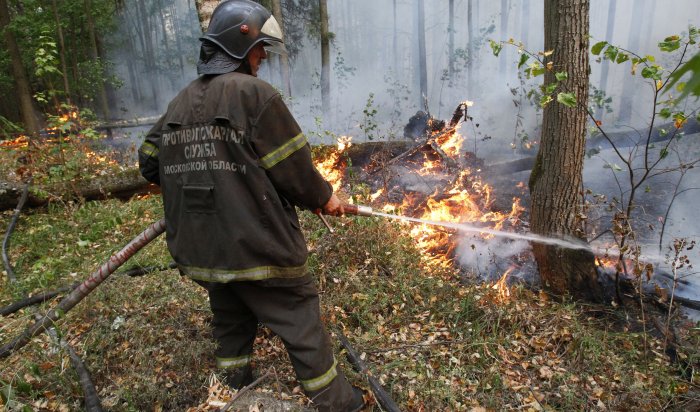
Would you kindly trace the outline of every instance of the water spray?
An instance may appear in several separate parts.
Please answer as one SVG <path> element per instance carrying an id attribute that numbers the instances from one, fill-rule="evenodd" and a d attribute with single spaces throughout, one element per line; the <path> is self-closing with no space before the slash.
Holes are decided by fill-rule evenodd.
<path id="1" fill-rule="evenodd" d="M 597 256 L 619 256 L 618 253 L 610 251 L 606 248 L 595 247 L 583 241 L 575 240 L 568 240 L 534 234 L 522 234 L 481 227 L 464 223 L 434 221 L 393 214 L 385 213 L 373 210 L 373 208 L 364 205 L 344 204 L 343 207 L 345 214 L 350 215 L 373 217 L 379 217 L 433 226 L 437 226 L 454 230 L 460 233 L 469 233 L 486 234 L 509 239 L 529 241 L 574 250 L 581 250 L 590 252 Z M 328 229 L 333 233 L 333 231 L 331 227 L 320 212 L 318 212 L 319 217 L 321 218 Z M 659 261 L 659 258 L 644 256 L 644 259 L 648 261 Z"/>

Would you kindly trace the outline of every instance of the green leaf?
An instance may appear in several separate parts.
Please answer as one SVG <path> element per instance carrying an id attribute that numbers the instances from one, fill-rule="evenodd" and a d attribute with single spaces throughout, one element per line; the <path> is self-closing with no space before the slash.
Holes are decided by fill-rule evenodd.
<path id="1" fill-rule="evenodd" d="M 624 62 L 629 60 L 630 58 L 628 54 L 621 52 L 617 55 L 616 62 L 618 64 L 620 64 Z"/>
<path id="2" fill-rule="evenodd" d="M 665 52 L 671 52 L 677 50 L 681 45 L 680 41 L 680 37 L 676 35 L 677 36 L 671 36 L 664 39 L 664 41 L 663 41 L 658 44 L 660 49 L 661 50 Z"/>
<path id="3" fill-rule="evenodd" d="M 543 85 L 541 91 L 542 89 L 543 94 L 551 94 L 555 91 L 558 86 L 556 83 L 551 83 L 547 85 Z"/>
<path id="4" fill-rule="evenodd" d="M 673 86 L 677 84 L 682 77 L 687 73 L 692 73 L 690 78 L 684 87 L 679 99 L 681 99 L 691 94 L 695 96 L 700 96 L 700 53 L 698 53 L 681 66 L 676 71 L 671 74 L 669 83 L 664 90 L 668 92 Z"/>
<path id="5" fill-rule="evenodd" d="M 16 389 L 18 393 L 24 394 L 28 394 L 31 392 L 32 388 L 31 384 L 21 379 L 16 382 Z"/>
<path id="6" fill-rule="evenodd" d="M 526 73 L 533 77 L 536 77 L 545 73 L 547 69 L 537 62 L 534 62 L 530 64 L 529 69 L 526 69 Z"/>
<path id="7" fill-rule="evenodd" d="M 501 50 L 502 50 L 502 46 L 500 43 L 493 40 L 489 40 L 489 43 L 491 48 L 494 55 L 494 56 L 498 56 Z"/>
<path id="8" fill-rule="evenodd" d="M 660 159 L 663 159 L 667 157 L 669 153 L 668 150 L 669 149 L 663 148 L 660 152 Z"/>
<path id="9" fill-rule="evenodd" d="M 602 41 L 593 45 L 591 49 L 592 54 L 597 55 L 599 55 L 602 50 L 608 43 L 607 41 Z"/>
<path id="10" fill-rule="evenodd" d="M 665 119 L 668 119 L 672 114 L 671 110 L 668 108 L 664 108 L 659 112 L 659 116 Z"/>
<path id="11" fill-rule="evenodd" d="M 618 48 L 613 46 L 609 46 L 604 52 L 604 56 L 610 60 L 614 62 L 618 53 Z"/>
<path id="12" fill-rule="evenodd" d="M 563 104 L 568 107 L 575 107 L 577 103 L 576 96 L 572 93 L 566 93 L 562 92 L 557 95 L 557 100 L 558 102 Z"/>
<path id="13" fill-rule="evenodd" d="M 552 95 L 542 95 L 540 99 L 540 107 L 544 108 L 544 107 L 550 103 L 553 99 L 551 96 Z"/>
<path id="14" fill-rule="evenodd" d="M 518 68 L 520 68 L 526 63 L 530 56 L 525 53 L 522 53 L 518 64 Z"/>
<path id="15" fill-rule="evenodd" d="M 568 73 L 566 72 L 559 72 L 555 73 L 555 77 L 559 82 L 564 81 L 568 79 Z"/>
<path id="16" fill-rule="evenodd" d="M 660 80 L 659 66 L 650 66 L 648 67 L 644 67 L 641 74 L 643 78 L 658 80 Z"/>

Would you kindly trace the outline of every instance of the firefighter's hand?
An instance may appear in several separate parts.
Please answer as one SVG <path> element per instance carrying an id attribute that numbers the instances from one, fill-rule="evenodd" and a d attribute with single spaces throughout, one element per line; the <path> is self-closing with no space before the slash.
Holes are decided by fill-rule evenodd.
<path id="1" fill-rule="evenodd" d="M 336 216 L 340 216 L 344 215 L 344 211 L 342 202 L 340 200 L 336 195 L 337 194 L 332 194 L 331 198 L 328 201 L 323 207 L 323 213 L 327 215 Z"/>

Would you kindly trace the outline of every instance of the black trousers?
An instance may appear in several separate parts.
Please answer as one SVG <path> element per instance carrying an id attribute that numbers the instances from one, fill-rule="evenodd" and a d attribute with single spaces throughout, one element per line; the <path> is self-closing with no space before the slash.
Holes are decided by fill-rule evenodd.
<path id="1" fill-rule="evenodd" d="M 218 367 L 228 369 L 242 383 L 246 376 L 250 377 L 250 361 L 258 323 L 262 323 L 280 337 L 287 350 L 296 373 L 306 393 L 314 402 L 319 411 L 347 411 L 353 403 L 353 390 L 335 360 L 329 336 L 321 321 L 318 292 L 313 280 L 308 275 L 301 278 L 221 283 L 197 282 L 207 289 L 213 316 L 213 335 L 218 344 L 216 355 Z"/>

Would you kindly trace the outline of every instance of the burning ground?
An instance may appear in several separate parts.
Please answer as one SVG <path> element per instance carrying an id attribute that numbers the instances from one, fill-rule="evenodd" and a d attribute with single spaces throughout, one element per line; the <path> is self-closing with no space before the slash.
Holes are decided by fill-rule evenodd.
<path id="1" fill-rule="evenodd" d="M 489 242 L 489 237 L 462 241 L 449 231 L 376 218 L 354 217 L 330 219 L 337 232 L 331 235 L 314 215 L 302 212 L 302 223 L 311 249 L 310 266 L 318 280 L 324 319 L 332 334 L 343 331 L 402 409 L 414 411 L 459 410 L 691 410 L 698 407 L 697 381 L 691 366 L 697 363 L 697 353 L 678 353 L 685 362 L 671 364 L 655 331 L 641 322 L 635 311 L 554 302 L 545 294 L 506 282 L 506 277 L 525 268 L 528 258 L 524 253 L 501 257 L 485 250 L 480 267 L 490 276 L 478 277 L 475 269 L 457 264 L 460 249 L 474 250 Z M 92 374 L 104 406 L 110 410 L 217 410 L 232 395 L 216 382 L 209 328 L 210 314 L 203 290 L 171 269 L 137 278 L 115 275 L 58 323 L 58 329 L 84 360 Z M 479 160 L 465 154 L 451 155 L 441 137 L 437 141 L 443 153 L 425 146 L 405 156 L 405 161 L 383 168 L 389 160 L 412 149 L 400 144 L 355 155 L 352 148 L 323 147 L 316 152 L 320 171 L 338 173 L 328 177 L 354 202 L 421 218 L 516 230 L 526 227 L 520 202 L 513 199 L 507 207 L 495 207 L 493 189 L 479 179 Z M 0 304 L 4 305 L 30 294 L 69 284 L 84 277 L 163 213 L 159 197 L 145 196 L 125 203 L 117 201 L 55 204 L 30 212 L 20 220 L 10 250 L 19 280 L 15 285 L 1 278 Z M 4 361 L 0 367 L 2 400 L 7 410 L 80 410 L 83 395 L 65 354 L 44 334 Z M 255 365 L 258 375 L 272 369 L 275 375 L 261 384 L 252 399 L 238 406 L 251 411 L 262 401 L 270 411 L 307 406 L 281 342 L 263 329 L 256 340 Z M 53 301 L 38 309 L 27 309 L 1 319 L 0 340 L 5 343 L 28 325 L 35 310 L 43 312 L 57 302 Z M 156 240 L 126 265 L 165 265 L 170 261 L 163 239 Z M 697 329 L 679 328 L 678 337 L 697 349 Z M 338 347 L 338 359 L 353 381 L 367 388 L 363 377 L 353 372 Z M 0 222 L 5 227 L 12 214 L 5 212 Z M 492 248 L 501 250 L 515 245 L 500 243 Z M 444 155 L 454 159 L 455 165 L 446 165 Z"/>

